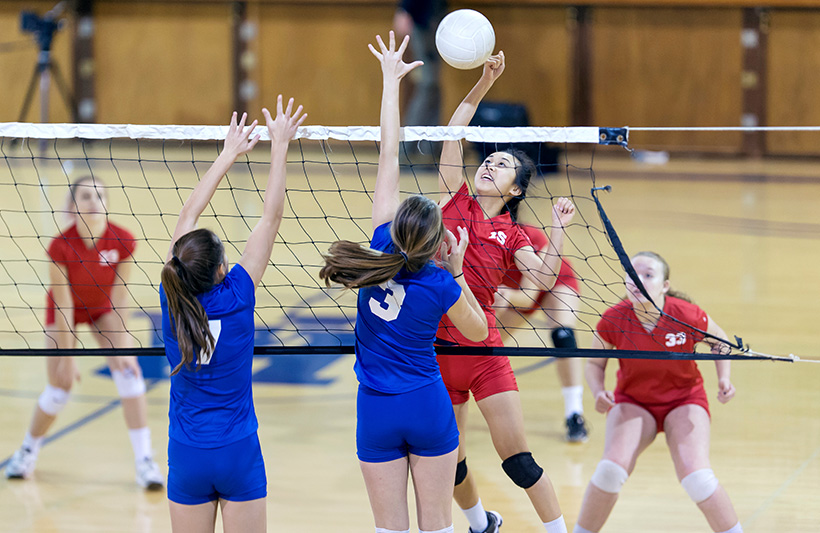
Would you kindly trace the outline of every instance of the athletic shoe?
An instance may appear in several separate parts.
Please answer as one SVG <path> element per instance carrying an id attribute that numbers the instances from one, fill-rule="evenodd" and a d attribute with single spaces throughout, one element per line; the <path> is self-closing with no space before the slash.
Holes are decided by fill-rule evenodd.
<path id="1" fill-rule="evenodd" d="M 10 479 L 24 479 L 30 477 L 34 470 L 37 458 L 37 454 L 33 453 L 31 449 L 22 447 L 13 454 L 6 466 L 5 476 Z"/>
<path id="2" fill-rule="evenodd" d="M 150 458 L 145 458 L 136 462 L 136 481 L 139 486 L 149 491 L 156 491 L 161 490 L 164 486 L 164 479 L 157 464 Z"/>
<path id="3" fill-rule="evenodd" d="M 574 413 L 573 415 L 566 419 L 566 428 L 567 426 L 566 440 L 571 443 L 582 443 L 588 441 L 588 433 L 584 417 L 579 413 Z"/>
<path id="4" fill-rule="evenodd" d="M 501 515 L 497 512 L 493 511 L 485 511 L 487 516 L 488 522 L 488 526 L 481 532 L 475 532 L 470 528 L 468 528 L 468 533 L 498 533 L 503 522 Z"/>

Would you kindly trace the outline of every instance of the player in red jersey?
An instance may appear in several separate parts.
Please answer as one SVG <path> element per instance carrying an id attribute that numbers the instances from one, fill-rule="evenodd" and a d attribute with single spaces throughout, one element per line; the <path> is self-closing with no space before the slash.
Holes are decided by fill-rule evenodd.
<path id="1" fill-rule="evenodd" d="M 742 529 L 729 497 L 714 475 L 709 463 L 710 418 L 703 380 L 694 360 L 664 360 L 620 359 L 615 392 L 605 390 L 605 369 L 608 359 L 588 359 L 586 377 L 598 411 L 607 414 L 606 438 L 603 458 L 593 475 L 587 489 L 574 533 L 596 532 L 601 529 L 615 504 L 621 487 L 635 467 L 637 458 L 651 443 L 659 432 L 665 432 L 677 476 L 685 490 L 698 506 L 714 532 L 741 533 Z M 632 257 L 632 264 L 647 292 L 663 314 L 641 294 L 630 278 L 626 280 L 628 298 L 605 312 L 598 324 L 592 348 L 682 352 L 693 352 L 696 343 L 705 342 L 711 346 L 712 353 L 728 353 L 729 346 L 710 337 L 704 337 L 703 331 L 717 338 L 726 338 L 726 334 L 703 310 L 670 289 L 668 264 L 657 253 L 641 252 Z M 730 361 L 719 359 L 716 363 L 718 382 L 718 400 L 727 403 L 736 393 L 730 379 Z"/>
<path id="2" fill-rule="evenodd" d="M 579 284 L 572 267 L 567 258 L 563 258 L 554 287 L 549 291 L 537 289 L 534 283 L 522 275 L 517 267 L 508 270 L 496 295 L 496 316 L 504 341 L 510 339 L 524 322 L 535 316 L 537 311 L 543 311 L 550 329 L 553 346 L 558 349 L 577 349 L 574 327 L 577 322 L 576 312 L 580 305 Z M 583 360 L 576 357 L 558 357 L 555 364 L 561 386 L 565 409 L 566 441 L 573 443 L 585 442 L 589 438 L 583 414 Z M 521 224 L 522 228 L 536 250 L 546 254 L 549 243 L 544 230 L 538 227 Z"/>
<path id="3" fill-rule="evenodd" d="M 482 162 L 474 177 L 475 196 L 470 195 L 464 173 L 464 161 L 460 141 L 444 142 L 440 163 L 440 198 L 445 226 L 452 232 L 459 226 L 468 228 L 470 243 L 465 254 L 463 271 L 468 284 L 487 315 L 490 334 L 484 342 L 471 342 L 459 333 L 445 316 L 438 331 L 439 344 L 469 346 L 503 346 L 493 310 L 494 295 L 508 269 L 517 268 L 541 289 L 548 290 L 554 285 L 560 265 L 565 227 L 573 217 L 576 207 L 566 198 L 559 198 L 552 209 L 552 226 L 547 253 L 538 255 L 516 220 L 518 204 L 524 199 L 529 182 L 535 171 L 534 163 L 520 150 L 506 150 L 493 153 Z M 470 532 L 496 532 L 502 521 L 498 513 L 485 511 L 480 500 L 476 484 L 466 465 L 467 402 L 471 392 L 489 427 L 494 446 L 502 460 L 502 468 L 515 484 L 525 489 L 546 530 L 551 533 L 566 532 L 566 527 L 551 481 L 532 457 L 525 436 L 522 410 L 516 381 L 508 358 L 495 356 L 438 356 L 439 365 L 453 405 L 460 434 L 460 441 L 454 497 L 470 523 Z M 449 126 L 466 126 L 472 118 L 480 101 L 503 71 L 505 66 L 503 51 L 487 60 L 480 79 L 453 114 Z"/>
<path id="4" fill-rule="evenodd" d="M 128 331 L 125 311 L 127 296 L 126 286 L 132 266 L 132 256 L 136 243 L 131 233 L 108 220 L 106 209 L 106 190 L 98 179 L 88 176 L 77 180 L 70 185 L 68 207 L 72 225 L 52 240 L 48 249 L 50 286 L 46 300 L 46 348 L 67 349 L 74 348 L 76 343 L 75 329 L 81 324 L 88 324 L 95 339 L 101 348 L 129 348 L 133 346 L 133 337 Z M 120 397 L 136 461 L 136 480 L 139 485 L 148 490 L 160 490 L 164 485 L 164 479 L 153 459 L 150 431 L 147 424 L 146 386 L 136 356 L 108 356 L 107 362 Z M 81 378 L 74 358 L 69 356 L 52 356 L 47 358 L 48 383 L 39 398 L 31 424 L 22 445 L 11 458 L 6 468 L 7 478 L 28 478 L 33 473 L 38 453 L 48 430 L 66 404 L 74 381 Z"/>

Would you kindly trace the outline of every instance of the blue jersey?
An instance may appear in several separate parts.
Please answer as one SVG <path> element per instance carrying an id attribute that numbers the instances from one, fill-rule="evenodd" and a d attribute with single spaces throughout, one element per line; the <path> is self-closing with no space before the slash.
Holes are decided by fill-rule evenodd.
<path id="1" fill-rule="evenodd" d="M 378 286 L 359 289 L 356 328 L 356 360 L 355 369 L 359 382 L 366 387 L 380 392 L 394 394 L 412 391 L 441 379 L 433 345 L 440 320 L 461 296 L 461 288 L 451 275 L 431 262 L 414 274 L 403 269 L 392 279 Z M 394 246 L 390 233 L 390 222 L 375 229 L 370 248 L 394 254 Z"/>
<path id="2" fill-rule="evenodd" d="M 258 425 L 254 409 L 251 384 L 254 335 L 255 286 L 249 275 L 241 265 L 237 264 L 230 271 L 223 281 L 207 292 L 196 296 L 208 316 L 211 333 L 216 341 L 213 355 L 201 357 L 202 364 L 198 371 L 194 362 L 189 369 L 184 366 L 171 379 L 169 414 L 169 438 L 189 446 L 204 448 L 220 447 L 240 440 L 256 432 Z M 164 288 L 160 286 L 163 334 L 166 356 L 173 369 L 181 360 L 178 343 L 171 322 L 167 299 Z"/>

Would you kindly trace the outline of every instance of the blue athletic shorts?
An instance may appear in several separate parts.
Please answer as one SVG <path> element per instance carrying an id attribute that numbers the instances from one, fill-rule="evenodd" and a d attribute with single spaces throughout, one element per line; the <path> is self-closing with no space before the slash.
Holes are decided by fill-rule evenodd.
<path id="1" fill-rule="evenodd" d="M 169 438 L 168 451 L 168 472 L 167 495 L 168 499 L 178 504 L 195 505 L 221 499 L 232 501 L 248 501 L 266 497 L 267 493 L 267 484 L 264 462 L 257 433 L 253 434 L 229 445 L 217 448 L 203 448 L 191 447 Z"/>
<path id="2" fill-rule="evenodd" d="M 405 457 L 409 454 L 428 457 L 441 456 L 458 448 L 459 435 L 451 402 L 443 382 L 439 381 L 407 393 L 395 394 L 385 394 L 360 385 L 357 400 L 357 456 L 363 462 L 385 462 Z"/>

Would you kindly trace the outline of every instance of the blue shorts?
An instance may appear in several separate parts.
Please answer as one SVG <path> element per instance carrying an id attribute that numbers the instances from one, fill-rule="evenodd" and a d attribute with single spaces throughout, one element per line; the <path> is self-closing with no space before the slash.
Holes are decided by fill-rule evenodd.
<path id="1" fill-rule="evenodd" d="M 459 435 L 451 402 L 443 382 L 440 380 L 407 393 L 395 394 L 385 394 L 360 385 L 357 400 L 357 456 L 363 462 L 385 462 L 413 455 L 431 457 L 444 455 L 458 448 Z"/>
<path id="2" fill-rule="evenodd" d="M 266 497 L 267 493 L 267 484 L 264 462 L 257 433 L 253 434 L 229 445 L 217 448 L 203 448 L 191 447 L 169 438 L 168 451 L 168 471 L 167 498 L 176 503 L 188 505 L 196 505 L 220 499 L 232 501 L 248 501 Z"/>

